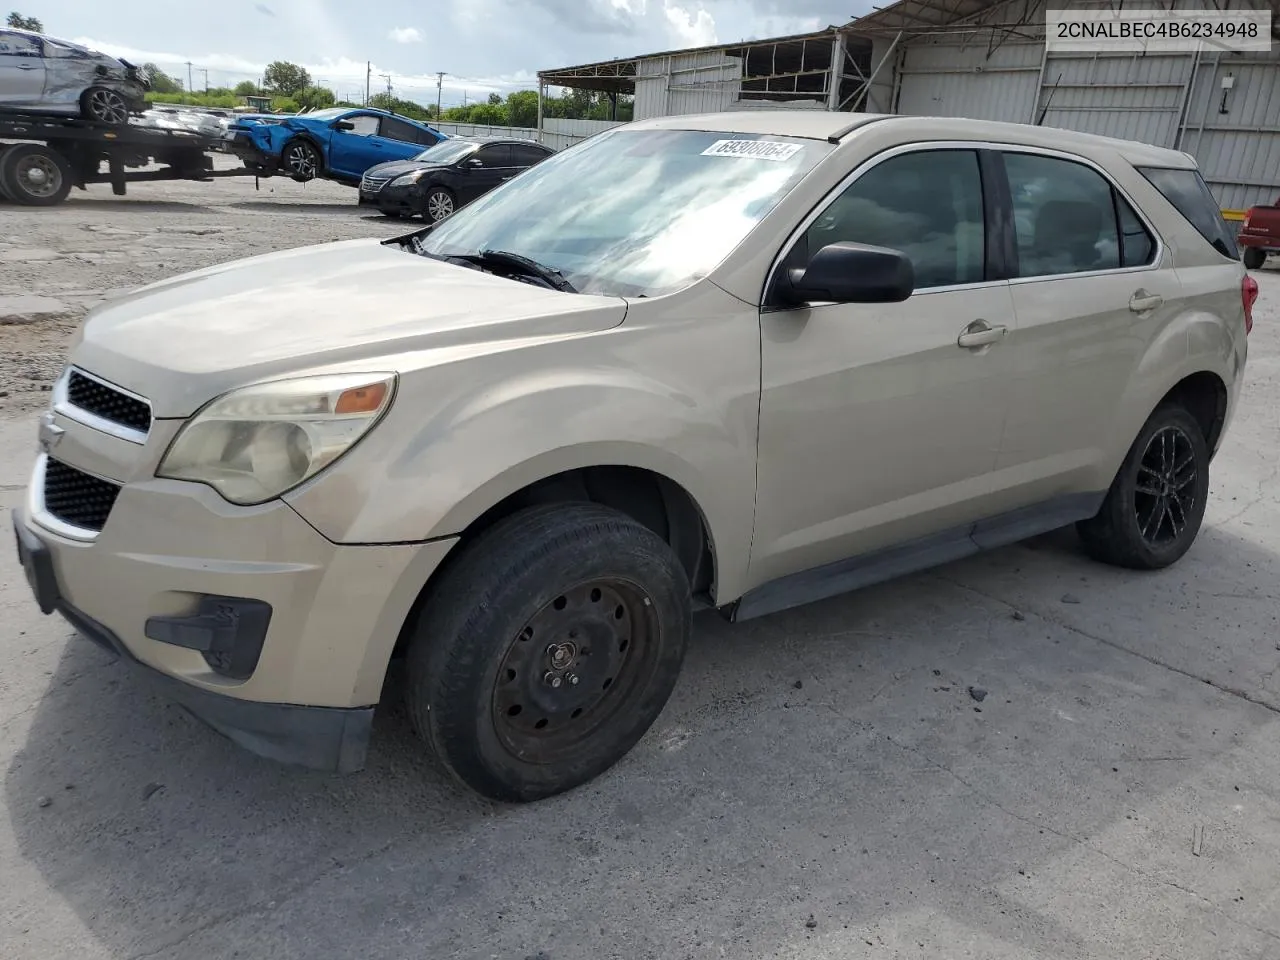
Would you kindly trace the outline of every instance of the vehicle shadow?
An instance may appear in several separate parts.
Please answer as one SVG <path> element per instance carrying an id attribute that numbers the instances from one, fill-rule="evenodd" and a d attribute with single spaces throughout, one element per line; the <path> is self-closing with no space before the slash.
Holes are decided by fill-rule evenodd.
<path id="1" fill-rule="evenodd" d="M 381 216 L 369 216 L 368 208 L 357 205 L 354 200 L 348 203 L 316 202 L 301 201 L 290 198 L 283 198 L 276 200 L 261 200 L 237 201 L 226 204 L 224 209 L 233 210 L 281 213 L 292 213 L 300 215 L 344 215 L 359 216 L 363 219 L 384 220 Z"/>
<path id="2" fill-rule="evenodd" d="M 172 213 L 209 215 L 218 213 L 217 208 L 206 204 L 177 200 L 138 199 L 127 196 L 120 197 L 114 196 L 109 197 L 79 194 L 73 191 L 65 202 L 65 206 L 77 210 L 109 210 L 112 214 Z"/>
<path id="3" fill-rule="evenodd" d="M 1259 956 L 1280 930 L 1274 876 L 1275 838 L 1249 835 L 1261 816 L 1280 813 L 1275 713 L 1219 689 L 1222 670 L 1237 670 L 1260 682 L 1240 694 L 1266 700 L 1264 675 L 1280 666 L 1272 627 L 1279 602 L 1246 604 L 1209 590 L 1228 578 L 1232 594 L 1274 597 L 1277 556 L 1254 543 L 1209 527 L 1180 567 L 1138 576 L 1089 564 L 1068 532 L 738 626 L 701 614 L 680 687 L 656 727 L 616 769 L 575 793 L 521 808 L 487 804 L 456 787 L 427 761 L 399 706 L 393 670 L 365 772 L 344 779 L 285 768 L 249 756 L 135 684 L 126 669 L 84 641 L 69 641 L 3 785 L 19 850 L 107 957 L 352 956 L 578 957 L 777 956 L 947 955 L 960 942 L 976 956 L 1172 955 Z M 29 929 L 11 956 L 85 955 L 83 932 Z M 1213 873 L 1185 851 L 1193 821 L 1211 824 Z M 1257 812 L 1247 824 L 1226 810 L 1220 791 Z M 1165 929 L 1131 919 L 1163 912 L 1183 919 Z M 1242 876 L 1254 877 L 1247 904 L 1234 902 Z"/>

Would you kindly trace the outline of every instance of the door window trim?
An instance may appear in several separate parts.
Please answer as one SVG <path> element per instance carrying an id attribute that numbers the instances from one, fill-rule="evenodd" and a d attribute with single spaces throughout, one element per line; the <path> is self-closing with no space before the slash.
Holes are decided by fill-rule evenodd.
<path id="1" fill-rule="evenodd" d="M 912 297 L 1012 284 L 1034 283 L 1057 279 L 1150 271 L 1160 269 L 1167 248 L 1161 235 L 1138 203 L 1106 170 L 1093 160 L 1065 150 L 997 141 L 957 140 L 915 141 L 886 148 L 863 161 L 833 187 L 793 229 L 773 259 L 760 294 L 761 310 L 778 310 L 767 305 L 769 292 L 773 286 L 777 271 L 812 224 L 858 179 L 880 163 L 905 154 L 943 150 L 968 150 L 976 153 L 983 182 L 984 234 L 989 235 L 995 226 L 986 220 L 992 204 L 1002 198 L 1011 204 L 1011 191 L 1003 162 L 1003 154 L 1014 152 L 1040 155 L 1082 164 L 1098 173 L 1118 196 L 1123 197 L 1154 239 L 1156 248 L 1150 264 L 1136 267 L 1109 268 L 1087 272 L 995 279 L 927 288 L 913 293 Z M 987 177 L 996 165 L 1004 174 L 1001 186 L 989 197 Z M 1009 218 L 999 229 L 1009 231 L 1016 243 L 1016 227 L 1011 206 L 1003 212 Z M 999 257 L 996 266 L 1006 273 L 1011 265 Z M 984 159 L 983 153 L 995 153 L 995 166 Z M 813 302 L 809 308 L 830 305 L 826 302 Z"/>

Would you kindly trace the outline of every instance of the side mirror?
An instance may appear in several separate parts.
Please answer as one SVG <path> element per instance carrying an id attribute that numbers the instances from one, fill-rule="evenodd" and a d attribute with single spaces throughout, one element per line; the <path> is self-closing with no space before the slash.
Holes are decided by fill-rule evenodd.
<path id="1" fill-rule="evenodd" d="M 473 157 L 467 160 L 465 166 L 472 168 L 481 168 L 485 165 L 481 159 Z"/>
<path id="2" fill-rule="evenodd" d="M 881 303 L 900 302 L 909 298 L 914 290 L 914 269 L 911 260 L 900 251 L 888 248 L 842 241 L 822 247 L 811 259 L 806 267 L 787 270 L 778 278 L 777 293 L 791 307 L 816 302 L 851 303 Z"/>
<path id="3" fill-rule="evenodd" d="M 355 125 L 351 121 L 343 120 L 339 120 L 332 125 L 334 130 L 343 131 L 350 131 L 355 129 Z"/>

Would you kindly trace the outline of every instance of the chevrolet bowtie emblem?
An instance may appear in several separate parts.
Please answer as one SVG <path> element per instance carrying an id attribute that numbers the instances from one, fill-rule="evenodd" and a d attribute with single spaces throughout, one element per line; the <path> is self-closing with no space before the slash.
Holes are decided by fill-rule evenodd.
<path id="1" fill-rule="evenodd" d="M 48 412 L 42 416 L 39 427 L 38 436 L 39 447 L 45 454 L 49 454 L 58 444 L 65 432 L 64 428 L 56 424 L 52 413 Z"/>

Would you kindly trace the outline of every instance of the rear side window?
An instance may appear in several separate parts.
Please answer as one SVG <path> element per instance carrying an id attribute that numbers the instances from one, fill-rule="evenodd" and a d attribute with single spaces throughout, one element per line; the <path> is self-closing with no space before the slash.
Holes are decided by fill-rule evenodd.
<path id="1" fill-rule="evenodd" d="M 416 126 L 397 119 L 387 117 L 382 119 L 380 133 L 382 137 L 408 143 L 416 143 L 420 142 L 417 135 L 419 131 Z"/>
<path id="2" fill-rule="evenodd" d="M 1217 202 L 1197 170 L 1149 167 L 1137 167 L 1138 171 L 1183 215 L 1210 244 L 1224 256 L 1235 259 L 1240 255 L 1234 237 L 1223 218 Z"/>

